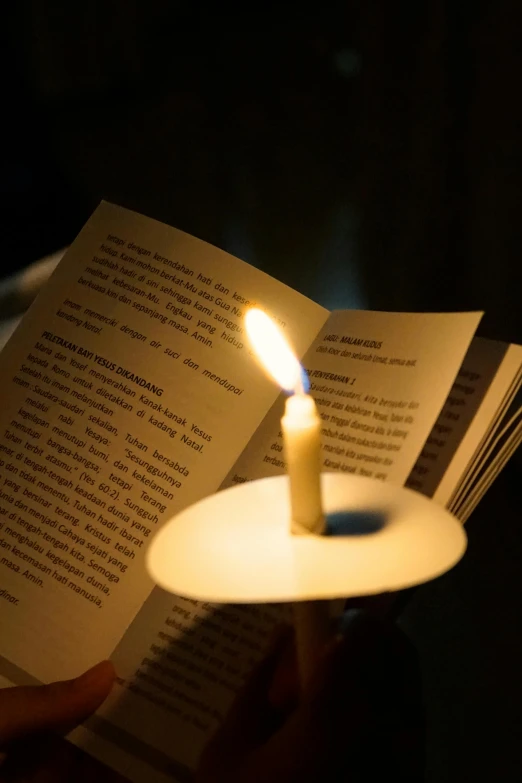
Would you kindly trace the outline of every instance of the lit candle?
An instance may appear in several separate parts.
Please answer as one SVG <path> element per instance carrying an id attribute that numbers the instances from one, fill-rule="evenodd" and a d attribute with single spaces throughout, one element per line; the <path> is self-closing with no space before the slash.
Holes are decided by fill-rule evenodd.
<path id="1" fill-rule="evenodd" d="M 298 360 L 283 335 L 271 319 L 261 310 L 254 308 L 248 311 L 245 318 L 247 334 L 256 353 L 263 366 L 279 385 L 293 394 L 286 401 L 285 412 L 281 422 L 290 489 L 292 532 L 321 534 L 324 530 L 324 518 L 321 501 L 320 476 L 321 422 L 313 398 L 305 392 L 304 384 L 306 376 Z"/>
<path id="2" fill-rule="evenodd" d="M 263 366 L 279 385 L 293 394 L 286 400 L 285 413 L 281 420 L 285 453 L 290 489 L 291 515 L 291 533 L 320 534 L 324 532 L 325 523 L 321 499 L 320 475 L 321 423 L 313 398 L 305 392 L 304 383 L 307 379 L 303 369 L 281 332 L 263 311 L 254 308 L 247 311 L 245 318 L 247 332 L 254 350 Z M 330 634 L 329 621 L 329 605 L 327 601 L 305 601 L 294 604 L 294 624 L 296 639 L 296 646 L 301 682 L 306 683 L 313 673 L 318 656 Z"/>
<path id="3" fill-rule="evenodd" d="M 152 577 L 161 587 L 181 596 L 216 603 L 278 602 L 293 601 L 295 643 L 301 683 L 306 685 L 331 634 L 330 600 L 394 591 L 435 578 L 455 564 L 466 550 L 466 538 L 461 524 L 443 508 L 417 493 L 371 479 L 345 474 L 325 473 L 322 477 L 326 512 L 360 513 L 366 508 L 379 525 L 374 535 L 322 535 L 323 517 L 320 490 L 320 420 L 313 401 L 305 392 L 303 370 L 278 328 L 262 311 L 252 309 L 246 316 L 247 332 L 263 365 L 282 387 L 291 392 L 282 421 L 289 476 L 278 476 L 240 484 L 199 502 L 178 514 L 158 532 L 147 554 L 147 566 Z M 291 487 L 291 515 L 288 511 L 288 483 Z M 292 535 L 296 529 L 309 535 Z"/>

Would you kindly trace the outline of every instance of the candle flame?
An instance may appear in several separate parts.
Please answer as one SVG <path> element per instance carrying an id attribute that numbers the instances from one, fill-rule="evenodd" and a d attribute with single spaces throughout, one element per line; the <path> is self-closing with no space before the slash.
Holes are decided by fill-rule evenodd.
<path id="1" fill-rule="evenodd" d="M 253 349 L 263 367 L 282 388 L 289 392 L 303 393 L 308 385 L 308 380 L 305 372 L 281 331 L 267 314 L 258 308 L 251 308 L 245 314 L 245 327 Z"/>

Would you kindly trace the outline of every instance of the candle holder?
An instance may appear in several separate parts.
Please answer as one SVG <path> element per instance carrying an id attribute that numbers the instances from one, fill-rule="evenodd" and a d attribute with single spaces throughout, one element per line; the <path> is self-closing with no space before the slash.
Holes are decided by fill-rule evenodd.
<path id="1" fill-rule="evenodd" d="M 291 533 L 288 476 L 279 476 L 245 483 L 219 492 L 191 506 L 174 517 L 155 535 L 147 554 L 147 567 L 154 581 L 166 590 L 190 598 L 216 603 L 314 602 L 395 591 L 428 581 L 442 574 L 458 562 L 466 548 L 466 535 L 462 526 L 447 510 L 416 492 L 372 479 L 335 473 L 322 473 L 321 488 L 326 525 L 323 535 Z M 308 640 L 320 623 L 309 614 Z"/>

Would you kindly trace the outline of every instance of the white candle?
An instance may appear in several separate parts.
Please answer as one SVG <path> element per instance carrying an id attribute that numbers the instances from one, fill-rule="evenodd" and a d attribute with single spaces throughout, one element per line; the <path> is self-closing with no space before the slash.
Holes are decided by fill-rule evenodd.
<path id="1" fill-rule="evenodd" d="M 286 400 L 285 413 L 281 421 L 284 442 L 285 456 L 289 478 L 292 522 L 291 529 L 292 533 L 309 533 L 320 534 L 324 532 L 324 515 L 322 510 L 320 480 L 321 456 L 321 421 L 312 397 L 303 393 L 297 393 Z"/>
<path id="2" fill-rule="evenodd" d="M 290 534 L 320 534 L 324 532 L 325 522 L 322 506 L 320 481 L 321 461 L 321 421 L 313 398 L 305 393 L 303 386 L 303 369 L 281 332 L 269 317 L 261 310 L 254 308 L 247 312 L 245 320 L 247 332 L 253 347 L 264 368 L 281 387 L 294 394 L 287 399 L 284 414 L 281 421 L 290 492 L 291 517 Z M 301 681 L 304 685 L 313 673 L 318 656 L 330 634 L 329 623 L 329 605 L 327 601 L 305 601 L 294 604 L 294 621 L 297 654 Z"/>
<path id="3" fill-rule="evenodd" d="M 291 534 L 323 534 L 325 526 L 325 519 L 322 506 L 320 479 L 321 457 L 321 421 L 313 398 L 300 390 L 286 400 L 285 413 L 281 420 L 290 492 L 291 512 Z M 318 658 L 330 636 L 329 603 L 325 601 L 304 601 L 293 604 L 293 612 L 297 654 L 301 683 L 306 684 L 314 673 Z"/>

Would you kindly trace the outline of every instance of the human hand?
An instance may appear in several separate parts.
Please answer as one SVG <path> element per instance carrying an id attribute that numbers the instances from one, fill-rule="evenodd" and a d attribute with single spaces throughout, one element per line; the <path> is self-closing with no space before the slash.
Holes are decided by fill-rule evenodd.
<path id="1" fill-rule="evenodd" d="M 424 767 L 423 717 L 417 661 L 412 648 L 397 627 L 362 614 L 351 623 L 345 637 L 335 642 L 326 650 L 309 685 L 302 695 L 298 695 L 296 662 L 291 633 L 279 637 L 266 657 L 256 669 L 235 702 L 229 714 L 203 753 L 196 781 L 200 783 L 309 783 L 319 781 L 368 781 L 391 779 L 407 783 L 421 781 Z"/>
<path id="2" fill-rule="evenodd" d="M 10 744 L 19 739 L 45 731 L 68 731 L 80 723 L 96 710 L 105 699 L 109 693 L 115 678 L 114 667 L 110 661 L 103 661 L 92 668 L 76 679 L 57 682 L 48 685 L 6 688 L 0 690 L 0 750 L 4 751 Z"/>
<path id="3" fill-rule="evenodd" d="M 58 736 L 55 732 L 67 732 L 85 719 L 99 707 L 109 693 L 115 677 L 114 667 L 106 660 L 76 679 L 33 687 L 16 687 L 0 690 L 0 752 L 5 759 L 0 768 L 0 783 L 48 783 L 71 782 L 80 783 L 95 780 L 99 783 L 116 783 L 124 780 Z"/>

